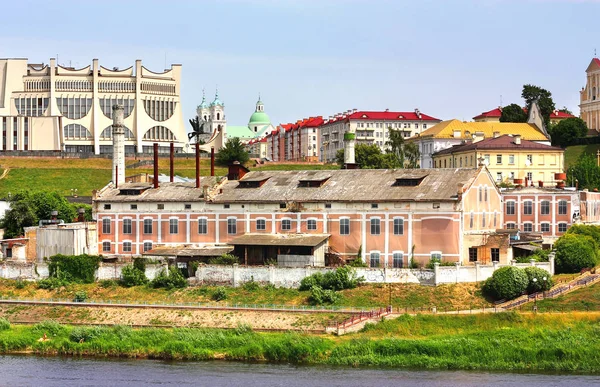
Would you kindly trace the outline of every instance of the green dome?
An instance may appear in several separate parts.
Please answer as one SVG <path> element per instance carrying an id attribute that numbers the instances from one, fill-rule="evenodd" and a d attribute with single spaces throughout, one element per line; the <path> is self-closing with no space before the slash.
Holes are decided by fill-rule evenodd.
<path id="1" fill-rule="evenodd" d="M 270 124 L 270 119 L 269 117 L 266 113 L 262 112 L 254 112 L 251 116 L 249 122 L 249 126 L 252 124 Z"/>

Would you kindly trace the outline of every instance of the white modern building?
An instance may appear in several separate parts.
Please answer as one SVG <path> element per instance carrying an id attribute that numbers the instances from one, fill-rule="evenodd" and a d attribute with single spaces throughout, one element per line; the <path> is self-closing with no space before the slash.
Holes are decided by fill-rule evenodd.
<path id="1" fill-rule="evenodd" d="M 142 66 L 141 60 L 137 60 L 134 66 L 121 70 L 117 68 L 110 69 L 100 66 L 96 58 L 91 65 L 80 69 L 58 65 L 55 59 L 50 59 L 50 64 L 30 64 L 27 59 L 0 59 L 0 151 L 28 151 L 45 150 L 71 152 L 112 153 L 112 106 L 118 103 L 125 107 L 125 144 L 127 153 L 147 153 L 152 151 L 152 143 L 159 142 L 161 151 L 168 152 L 170 142 L 174 142 L 177 149 L 183 149 L 187 139 L 181 108 L 180 97 L 181 65 L 175 64 L 161 73 L 155 73 Z"/>
<path id="2" fill-rule="evenodd" d="M 328 162 L 335 161 L 337 151 L 344 148 L 344 132 L 356 133 L 356 144 L 375 144 L 385 151 L 390 129 L 402 131 L 403 137 L 408 138 L 424 131 L 442 120 L 423 114 L 417 109 L 413 112 L 393 112 L 388 110 L 382 111 L 358 111 L 354 109 L 330 117 L 320 126 L 321 150 L 321 161 Z"/>

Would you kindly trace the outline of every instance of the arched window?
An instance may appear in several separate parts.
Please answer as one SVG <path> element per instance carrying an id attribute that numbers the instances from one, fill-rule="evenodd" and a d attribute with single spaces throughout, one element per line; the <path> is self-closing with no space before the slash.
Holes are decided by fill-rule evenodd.
<path id="1" fill-rule="evenodd" d="M 217 113 L 217 120 L 220 120 L 220 113 Z"/>
<path id="2" fill-rule="evenodd" d="M 124 118 L 129 117 L 133 111 L 135 106 L 135 99 L 131 98 L 127 98 L 119 97 L 120 98 L 112 97 L 107 97 L 99 100 L 101 109 L 104 115 L 108 118 L 112 119 L 112 107 L 116 104 L 120 105 L 124 107 Z"/>
<path id="3" fill-rule="evenodd" d="M 110 125 L 103 130 L 100 135 L 100 139 L 103 140 L 108 140 L 113 138 L 112 133 L 112 125 Z M 124 136 L 126 140 L 134 139 L 134 135 L 132 131 L 128 128 L 124 127 L 125 136 Z"/>
<path id="4" fill-rule="evenodd" d="M 92 138 L 92 136 L 89 130 L 83 126 L 79 124 L 69 124 L 64 127 L 63 135 L 65 139 L 72 140 L 88 140 Z"/>
<path id="5" fill-rule="evenodd" d="M 79 119 L 87 115 L 91 109 L 92 103 L 92 98 L 80 97 L 70 97 L 68 98 L 56 98 L 57 105 L 62 115 L 70 119 Z"/>
<path id="6" fill-rule="evenodd" d="M 163 126 L 154 126 L 145 133 L 143 137 L 144 140 L 167 141 L 171 141 L 176 140 L 175 136 L 167 127 Z"/>
<path id="7" fill-rule="evenodd" d="M 155 121 L 161 122 L 170 119 L 173 114 L 176 107 L 176 102 L 172 101 L 152 100 L 143 100 L 144 108 L 147 114 Z"/>

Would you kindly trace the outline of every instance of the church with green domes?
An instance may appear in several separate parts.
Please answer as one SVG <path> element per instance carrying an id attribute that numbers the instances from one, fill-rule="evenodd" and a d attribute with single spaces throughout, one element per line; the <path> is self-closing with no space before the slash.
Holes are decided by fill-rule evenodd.
<path id="1" fill-rule="evenodd" d="M 210 104 L 206 103 L 204 94 L 202 102 L 198 107 L 197 112 L 198 118 L 205 123 L 205 131 L 212 134 L 216 130 L 222 130 L 226 140 L 237 137 L 243 142 L 247 142 L 256 139 L 262 138 L 273 131 L 274 127 L 271 123 L 270 118 L 264 110 L 264 105 L 259 96 L 254 113 L 250 117 L 248 124 L 245 126 L 228 126 L 227 123 L 224 110 L 225 104 L 220 100 L 217 92 L 215 96 L 215 100 Z"/>

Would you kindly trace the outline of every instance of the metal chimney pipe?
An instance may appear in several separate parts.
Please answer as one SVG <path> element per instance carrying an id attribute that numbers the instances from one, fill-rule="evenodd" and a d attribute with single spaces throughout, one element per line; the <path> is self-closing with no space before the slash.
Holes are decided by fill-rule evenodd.
<path id="1" fill-rule="evenodd" d="M 154 143 L 153 145 L 154 153 L 154 177 L 153 181 L 154 185 L 154 189 L 159 187 L 159 175 L 158 177 L 159 171 L 159 160 L 158 143 Z"/>
<path id="2" fill-rule="evenodd" d="M 51 220 L 57 220 L 58 211 L 54 210 L 52 211 L 51 212 Z"/>
<path id="3" fill-rule="evenodd" d="M 85 220 L 85 209 L 83 208 L 79 208 L 78 211 L 78 222 L 84 222 Z"/>
<path id="4" fill-rule="evenodd" d="M 215 176 L 215 152 L 214 147 L 211 147 L 211 154 L 210 165 L 211 171 L 210 169 L 211 176 Z"/>
<path id="5" fill-rule="evenodd" d="M 170 144 L 170 182 L 172 183 L 174 180 L 174 144 L 172 141 Z"/>
<path id="6" fill-rule="evenodd" d="M 199 143 L 196 143 L 195 145 L 195 149 L 196 169 L 196 188 L 200 188 L 200 154 Z"/>

